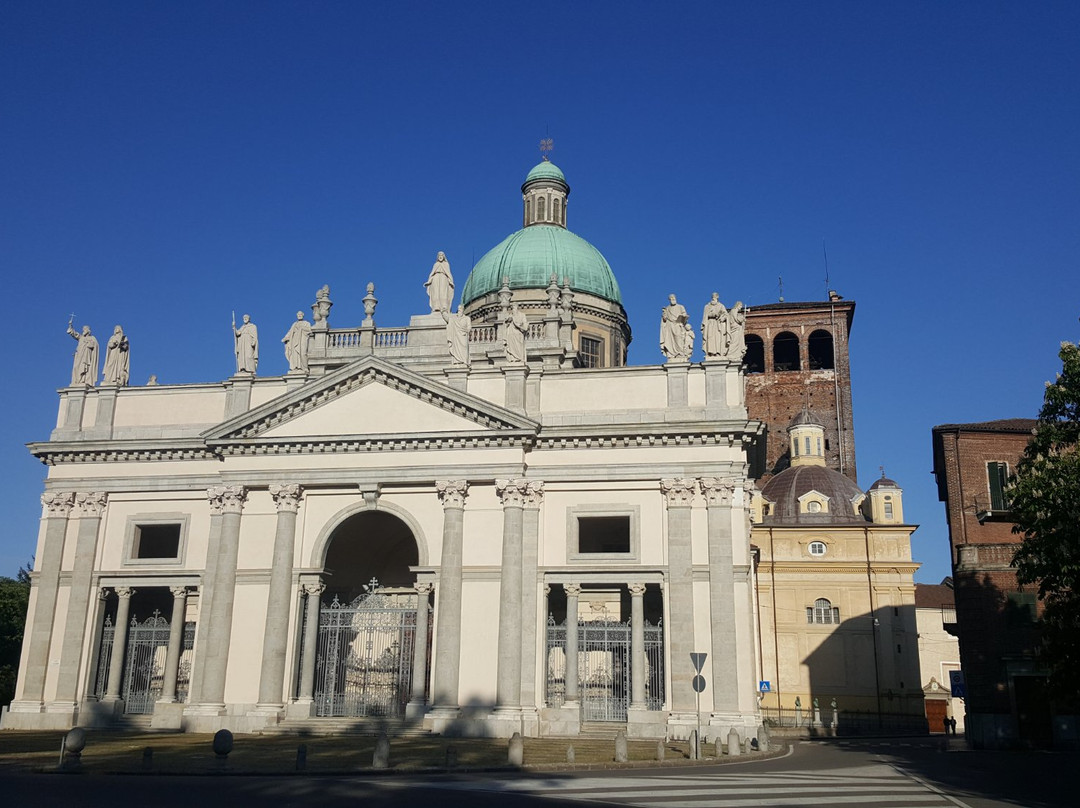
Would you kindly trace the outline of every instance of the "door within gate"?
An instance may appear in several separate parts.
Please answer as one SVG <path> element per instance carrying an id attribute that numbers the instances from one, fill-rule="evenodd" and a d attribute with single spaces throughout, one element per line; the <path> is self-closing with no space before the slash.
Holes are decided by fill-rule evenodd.
<path id="1" fill-rule="evenodd" d="M 578 675 L 583 721 L 602 721 L 625 722 L 631 695 L 631 663 L 632 631 L 630 622 L 604 621 L 583 621 L 578 624 Z M 645 643 L 645 699 L 647 710 L 661 710 L 664 702 L 663 636 L 661 625 L 644 625 Z M 547 702 L 553 706 L 561 706 L 565 697 L 565 648 L 566 624 L 556 625 L 553 619 L 549 617 L 547 639 Z"/>
<path id="2" fill-rule="evenodd" d="M 394 716 L 403 715 L 411 694 L 412 663 L 416 631 L 417 594 L 379 592 L 377 582 L 373 580 L 365 594 L 345 606 L 336 597 L 320 611 L 316 665 L 315 702 L 317 715 L 353 717 L 377 715 Z"/>

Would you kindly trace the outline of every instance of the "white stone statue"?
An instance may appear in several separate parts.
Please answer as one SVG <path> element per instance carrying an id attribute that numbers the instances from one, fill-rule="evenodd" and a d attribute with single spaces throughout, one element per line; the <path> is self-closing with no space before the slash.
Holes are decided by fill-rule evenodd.
<path id="1" fill-rule="evenodd" d="M 129 344 L 121 326 L 116 324 L 113 335 L 107 341 L 103 385 L 127 386 L 129 382 L 130 360 Z"/>
<path id="2" fill-rule="evenodd" d="M 243 323 L 238 330 L 233 319 L 233 327 L 235 343 L 236 373 L 246 373 L 255 374 L 258 362 L 258 335 L 256 326 L 251 321 L 250 315 L 244 314 L 242 319 Z"/>
<path id="3" fill-rule="evenodd" d="M 446 335 L 449 351 L 453 365 L 464 366 L 470 365 L 469 339 L 472 325 L 471 318 L 463 312 L 463 307 L 460 303 L 456 313 L 444 311 L 442 315 L 447 324 Z"/>
<path id="4" fill-rule="evenodd" d="M 747 311 L 742 301 L 737 301 L 729 311 L 726 320 L 726 356 L 736 361 L 741 361 L 746 353 L 745 330 Z"/>
<path id="5" fill-rule="evenodd" d="M 662 320 L 660 332 L 660 343 L 661 351 L 669 361 L 688 361 L 692 353 L 693 347 L 693 331 L 689 324 L 689 319 L 685 308 L 677 302 L 675 294 L 670 294 L 669 299 L 669 305 L 662 309 Z"/>
<path id="6" fill-rule="evenodd" d="M 290 372 L 308 372 L 309 368 L 308 359 L 309 344 L 312 336 L 312 325 L 305 320 L 303 311 L 297 311 L 296 320 L 282 340 L 285 356 L 288 362 Z"/>
<path id="7" fill-rule="evenodd" d="M 94 386 L 97 382 L 99 345 L 89 326 L 84 325 L 80 334 L 73 328 L 70 320 L 66 332 L 79 343 L 74 354 L 74 360 L 72 373 L 71 386 Z"/>
<path id="8" fill-rule="evenodd" d="M 528 322 L 526 316 L 520 309 L 517 303 L 514 303 L 505 320 L 504 338 L 507 361 L 511 363 L 526 363 L 525 339 L 528 328 Z"/>
<path id="9" fill-rule="evenodd" d="M 703 348 L 707 359 L 726 355 L 726 341 L 725 328 L 727 317 L 727 309 L 719 300 L 719 294 L 714 292 L 709 303 L 704 307 L 701 329 L 703 341 Z"/>
<path id="10" fill-rule="evenodd" d="M 452 311 L 452 304 L 454 293 L 454 283 L 449 264 L 443 251 L 438 251 L 437 259 L 431 270 L 429 277 L 425 284 L 428 293 L 430 306 L 432 313 Z"/>

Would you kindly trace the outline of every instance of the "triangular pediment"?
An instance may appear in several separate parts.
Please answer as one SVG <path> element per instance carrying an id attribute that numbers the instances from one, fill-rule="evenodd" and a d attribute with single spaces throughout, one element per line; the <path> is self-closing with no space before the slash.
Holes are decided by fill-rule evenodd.
<path id="1" fill-rule="evenodd" d="M 434 436 L 497 431 L 534 432 L 539 428 L 537 423 L 521 415 L 375 357 L 366 357 L 219 425 L 203 435 L 208 442 L 322 440 L 362 437 Z"/>

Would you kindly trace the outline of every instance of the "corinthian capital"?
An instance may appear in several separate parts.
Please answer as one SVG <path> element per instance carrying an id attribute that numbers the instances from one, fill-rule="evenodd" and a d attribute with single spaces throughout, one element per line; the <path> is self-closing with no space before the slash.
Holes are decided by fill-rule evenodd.
<path id="1" fill-rule="evenodd" d="M 208 489 L 207 494 L 212 514 L 240 513 L 246 500 L 247 494 L 243 486 L 216 486 Z"/>
<path id="2" fill-rule="evenodd" d="M 278 485 L 269 485 L 269 492 L 277 508 L 278 512 L 297 512 L 302 488 L 297 484 L 284 484 Z"/>
<path id="3" fill-rule="evenodd" d="M 527 484 L 527 488 L 524 497 L 524 508 L 536 509 L 540 508 L 543 500 L 543 495 L 544 485 L 543 481 L 531 481 Z"/>
<path id="4" fill-rule="evenodd" d="M 514 479 L 510 480 L 496 480 L 496 491 L 504 507 L 524 507 L 529 490 L 529 482 L 523 479 Z"/>
<path id="5" fill-rule="evenodd" d="M 716 506 L 729 507 L 732 503 L 734 493 L 737 487 L 737 481 L 730 478 L 705 477 L 700 480 L 701 489 L 705 496 L 707 506 Z"/>
<path id="6" fill-rule="evenodd" d="M 463 508 L 468 488 L 468 482 L 464 480 L 442 480 L 436 482 L 436 490 L 440 500 L 445 508 Z"/>
<path id="7" fill-rule="evenodd" d="M 47 516 L 51 518 L 56 517 L 66 518 L 69 514 L 74 500 L 74 494 L 69 492 L 47 492 L 41 495 L 42 506 L 46 509 Z"/>
<path id="8" fill-rule="evenodd" d="M 670 478 L 660 480 L 661 490 L 665 496 L 667 507 L 690 507 L 696 493 L 697 483 L 693 478 Z"/>
<path id="9" fill-rule="evenodd" d="M 75 503 L 78 514 L 83 517 L 96 517 L 100 518 L 104 511 L 107 500 L 107 494 L 103 492 L 80 492 L 75 495 Z"/>

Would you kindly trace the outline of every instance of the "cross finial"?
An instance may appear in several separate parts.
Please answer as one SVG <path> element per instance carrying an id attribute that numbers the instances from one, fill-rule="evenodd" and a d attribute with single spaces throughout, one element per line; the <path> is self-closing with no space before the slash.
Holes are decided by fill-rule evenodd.
<path id="1" fill-rule="evenodd" d="M 881 478 L 883 479 L 885 478 L 885 474 L 884 467 L 883 465 L 879 465 L 879 470 L 881 474 Z"/>
<path id="2" fill-rule="evenodd" d="M 372 577 L 368 583 L 363 586 L 363 587 L 367 593 L 372 594 L 379 588 L 379 584 L 377 578 Z"/>
<path id="3" fill-rule="evenodd" d="M 547 137 L 540 141 L 539 148 L 542 155 L 542 161 L 548 161 L 548 155 L 553 149 L 553 138 Z"/>

